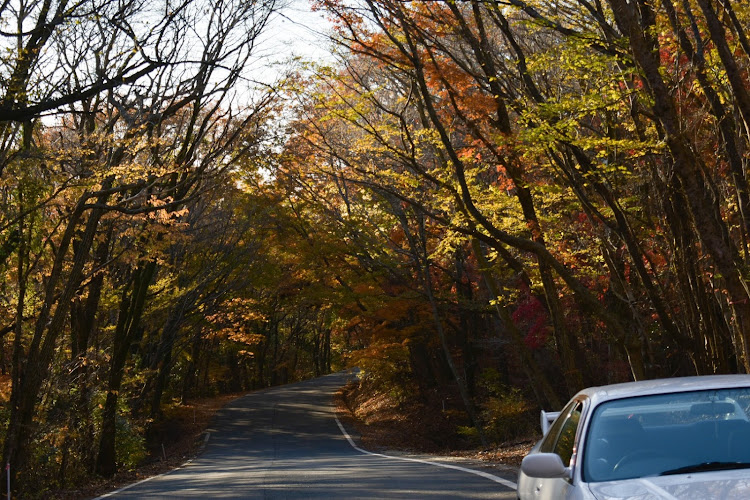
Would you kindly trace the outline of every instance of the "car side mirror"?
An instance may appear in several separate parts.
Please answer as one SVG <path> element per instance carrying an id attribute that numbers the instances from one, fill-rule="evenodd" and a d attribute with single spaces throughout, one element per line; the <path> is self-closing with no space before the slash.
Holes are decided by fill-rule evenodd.
<path id="1" fill-rule="evenodd" d="M 521 469 L 524 474 L 530 477 L 539 478 L 570 478 L 570 469 L 564 465 L 560 456 L 554 453 L 534 453 L 526 456 L 523 460 L 521 465 Z"/>

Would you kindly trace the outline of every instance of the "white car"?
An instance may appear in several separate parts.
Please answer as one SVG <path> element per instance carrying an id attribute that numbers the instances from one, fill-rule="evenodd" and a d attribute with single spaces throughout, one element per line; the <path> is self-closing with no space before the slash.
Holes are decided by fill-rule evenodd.
<path id="1" fill-rule="evenodd" d="M 750 375 L 716 375 L 652 380 L 588 388 L 576 394 L 560 413 L 542 413 L 543 437 L 523 460 L 518 477 L 518 498 L 522 500 L 605 499 L 750 499 Z M 549 427 L 550 414 L 555 420 Z"/>

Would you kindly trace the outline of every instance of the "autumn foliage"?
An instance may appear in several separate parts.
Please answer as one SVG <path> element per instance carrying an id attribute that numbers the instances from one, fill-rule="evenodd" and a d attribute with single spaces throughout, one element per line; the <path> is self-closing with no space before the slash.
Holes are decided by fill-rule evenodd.
<path id="1" fill-rule="evenodd" d="M 357 3 L 332 0 L 318 4 L 333 20 L 342 57 L 338 63 L 312 72 L 298 105 L 289 168 L 336 186 L 338 198 L 318 204 L 322 210 L 336 212 L 342 229 L 362 243 L 353 250 L 373 274 L 384 297 L 398 300 L 402 307 L 388 307 L 391 319 L 375 321 L 374 311 L 364 306 L 362 313 L 369 320 L 367 346 L 356 354 L 357 363 L 371 368 L 365 377 L 381 379 L 423 400 L 436 388 L 458 394 L 480 435 L 485 416 L 471 414 L 488 400 L 477 381 L 489 369 L 503 374 L 497 384 L 528 387 L 527 397 L 550 408 L 583 386 L 638 378 L 749 371 L 750 301 L 747 286 L 747 228 L 748 72 L 747 7 L 733 2 L 585 2 L 404 2 L 380 0 Z M 423 306 L 403 307 L 403 292 L 394 295 L 393 280 Z"/>
<path id="2" fill-rule="evenodd" d="M 332 20 L 336 58 L 324 65 L 312 62 L 270 86 L 251 87 L 255 42 L 277 6 L 260 2 L 186 0 L 178 17 L 137 2 L 83 2 L 66 9 L 66 1 L 28 17 L 5 2 L 0 12 L 19 33 L 4 32 L 0 94 L 0 368 L 3 374 L 0 422 L 4 460 L 12 464 L 14 490 L 24 498 L 45 495 L 96 474 L 107 476 L 147 459 L 144 438 L 160 425 L 166 408 L 200 397 L 290 382 L 349 366 L 361 367 L 363 390 L 379 391 L 400 404 L 417 404 L 448 422 L 458 435 L 485 445 L 526 434 L 536 408 L 554 409 L 583 386 L 654 377 L 750 371 L 750 196 L 747 176 L 750 146 L 750 43 L 746 32 L 750 10 L 744 3 L 725 1 L 468 1 L 324 0 L 315 5 Z"/>

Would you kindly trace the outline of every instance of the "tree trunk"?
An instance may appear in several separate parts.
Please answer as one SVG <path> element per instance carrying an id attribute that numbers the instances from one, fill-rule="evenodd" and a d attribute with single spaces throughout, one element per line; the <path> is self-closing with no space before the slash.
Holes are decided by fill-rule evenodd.
<path id="1" fill-rule="evenodd" d="M 118 409 L 118 397 L 124 373 L 124 369 L 129 355 L 131 346 L 142 333 L 140 324 L 147 295 L 148 289 L 157 271 L 157 265 L 155 261 L 150 261 L 146 263 L 141 263 L 134 273 L 132 278 L 123 290 L 113 346 L 108 383 L 108 391 L 102 415 L 102 427 L 98 453 L 95 470 L 99 474 L 106 477 L 114 475 L 116 471 L 116 420 Z"/>
<path id="2" fill-rule="evenodd" d="M 73 298 L 78 289 L 83 278 L 83 271 L 103 211 L 99 209 L 91 209 L 80 243 L 80 251 L 74 260 L 61 291 L 58 286 L 62 282 L 64 265 L 74 234 L 85 209 L 85 202 L 92 196 L 87 193 L 81 198 L 72 214 L 57 250 L 52 271 L 47 281 L 44 301 L 37 318 L 34 336 L 29 347 L 25 362 L 19 362 L 17 371 L 14 376 L 15 385 L 12 387 L 10 417 L 3 450 L 4 463 L 11 465 L 12 483 L 16 485 L 15 474 L 24 469 L 27 463 L 31 437 L 33 433 L 36 408 L 41 388 L 47 376 L 57 344 L 57 340 L 64 327 Z M 108 195 L 100 194 L 97 201 L 102 204 L 107 200 Z M 17 331 L 21 332 L 20 320 Z"/>
<path id="3" fill-rule="evenodd" d="M 456 383 L 466 411 L 473 425 L 477 431 L 482 445 L 485 449 L 489 447 L 489 443 L 487 439 L 471 398 L 467 389 L 466 382 L 460 371 L 454 361 L 443 326 L 437 302 L 433 292 L 430 264 L 426 251 L 426 238 L 424 232 L 424 221 L 421 216 L 419 219 L 420 239 L 421 244 L 419 248 L 414 248 L 413 251 L 419 251 L 419 258 L 422 262 L 419 270 L 422 275 L 422 280 L 425 292 L 430 303 L 434 322 L 440 341 L 444 356 Z"/>
<path id="4" fill-rule="evenodd" d="M 533 391 L 537 396 L 540 407 L 557 410 L 562 408 L 562 404 L 543 371 L 534 358 L 513 321 L 509 312 L 499 304 L 502 297 L 500 289 L 490 270 L 479 241 L 473 238 L 472 247 L 481 273 L 484 278 L 490 292 L 495 299 L 495 308 L 504 330 L 509 336 L 521 358 L 521 362 L 529 379 Z"/>
<path id="5" fill-rule="evenodd" d="M 492 121 L 494 127 L 504 138 L 511 138 L 513 134 L 508 108 L 503 97 L 505 93 L 496 75 L 499 73 L 496 67 L 492 48 L 484 24 L 482 10 L 478 2 L 474 0 L 472 4 L 473 19 L 480 37 L 476 37 L 466 22 L 457 4 L 448 4 L 461 28 L 461 32 L 471 47 L 475 57 L 480 63 L 484 78 L 494 98 L 497 119 Z M 565 327 L 563 310 L 560 303 L 558 288 L 550 267 L 543 259 L 537 259 L 548 313 L 550 318 L 557 349 L 565 376 L 565 381 L 569 396 L 583 388 L 583 378 L 581 369 L 578 365 L 577 345 L 578 341 L 570 329 Z M 523 174 L 521 163 L 512 147 L 504 155 L 497 147 L 495 141 L 487 139 L 470 119 L 463 118 L 493 153 L 513 183 L 514 189 L 532 240 L 542 246 L 546 246 L 544 235 L 537 216 L 534 200 Z M 455 109 L 460 114 L 461 110 Z"/>
<path id="6" fill-rule="evenodd" d="M 89 345 L 95 326 L 96 315 L 98 310 L 104 281 L 104 273 L 96 271 L 103 266 L 109 257 L 109 249 L 113 227 L 110 225 L 106 238 L 98 244 L 94 257 L 94 274 L 89 283 L 85 300 L 81 299 L 72 302 L 70 313 L 71 330 L 70 335 L 71 353 L 70 388 L 77 388 L 77 396 L 70 395 L 72 399 L 68 427 L 74 431 L 66 435 L 62 448 L 64 458 L 70 456 L 70 448 L 78 444 L 79 454 L 88 471 L 93 469 L 94 451 L 93 447 L 95 430 L 90 407 L 92 390 L 89 382 L 90 370 L 86 361 Z M 67 460 L 63 459 L 60 465 L 60 484 L 64 488 L 67 475 Z M 79 243 L 74 243 L 74 252 L 80 252 Z"/>
<path id="7" fill-rule="evenodd" d="M 640 10 L 636 9 L 635 2 L 629 3 L 625 0 L 610 0 L 616 20 L 622 32 L 629 37 L 631 49 L 636 62 L 643 72 L 646 84 L 654 100 L 653 112 L 662 126 L 665 141 L 674 159 L 674 172 L 680 179 L 694 224 L 702 245 L 711 257 L 718 273 L 724 281 L 733 320 L 735 333 L 735 348 L 746 372 L 750 371 L 750 297 L 743 279 L 742 269 L 737 265 L 740 261 L 737 249 L 732 242 L 713 193 L 708 188 L 704 174 L 705 168 L 693 153 L 688 140 L 681 131 L 672 96 L 661 75 L 658 46 L 652 36 L 652 20 L 654 15 L 646 3 L 639 2 Z"/>
<path id="8" fill-rule="evenodd" d="M 172 308 L 163 329 L 156 356 L 154 360 L 151 369 L 158 369 L 154 385 L 150 412 L 151 418 L 157 418 L 161 412 L 161 399 L 165 388 L 173 365 L 172 360 L 174 346 L 180 329 L 184 320 L 186 311 L 190 309 L 195 303 L 199 295 L 197 290 L 193 290 L 186 293 Z"/>

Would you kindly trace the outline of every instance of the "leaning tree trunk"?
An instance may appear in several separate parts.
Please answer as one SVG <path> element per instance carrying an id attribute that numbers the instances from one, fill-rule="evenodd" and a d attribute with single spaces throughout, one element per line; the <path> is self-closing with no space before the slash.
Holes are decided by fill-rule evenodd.
<path id="1" fill-rule="evenodd" d="M 88 192 L 79 201 L 69 221 L 58 248 L 52 271 L 47 281 L 46 293 L 37 320 L 33 338 L 29 346 L 25 362 L 19 360 L 16 372 L 13 376 L 14 383 L 11 394 L 10 416 L 4 444 L 3 463 L 10 464 L 11 482 L 16 485 L 15 475 L 27 466 L 34 427 L 34 423 L 40 391 L 49 371 L 52 359 L 57 347 L 57 339 L 64 329 L 70 306 L 83 278 L 83 270 L 89 254 L 103 210 L 94 208 L 89 214 L 84 232 L 79 241 L 79 250 L 65 279 L 62 289 L 58 286 L 63 282 L 66 257 L 79 222 L 84 215 L 86 201 L 92 196 Z M 101 194 L 97 197 L 99 204 L 103 204 L 109 195 Z M 22 332 L 19 325 L 18 332 Z"/>
<path id="2" fill-rule="evenodd" d="M 92 277 L 88 286 L 86 298 L 75 301 L 70 307 L 71 327 L 70 338 L 71 352 L 70 389 L 77 389 L 77 395 L 70 394 L 72 407 L 68 419 L 68 427 L 74 431 L 66 436 L 62 446 L 62 458 L 60 464 L 60 483 L 64 488 L 67 477 L 68 459 L 72 447 L 77 446 L 87 470 L 93 469 L 95 427 L 91 414 L 91 404 L 92 388 L 89 382 L 91 370 L 86 360 L 88 350 L 96 323 L 96 315 L 98 311 L 104 283 L 104 273 L 98 272 Z M 94 257 L 94 269 L 104 266 L 109 257 L 109 249 L 114 225 L 110 225 L 105 239 L 98 244 Z M 78 252 L 80 248 L 76 241 L 73 251 Z"/>
<path id="3" fill-rule="evenodd" d="M 192 308 L 198 298 L 199 294 L 199 290 L 192 290 L 184 295 L 171 310 L 163 329 L 156 356 L 152 363 L 151 370 L 157 370 L 157 374 L 153 383 L 153 392 L 151 398 L 151 403 L 150 414 L 152 418 L 156 418 L 160 415 L 161 409 L 161 399 L 169 377 L 173 365 L 172 360 L 174 345 L 177 339 L 178 334 L 184 320 L 186 311 Z"/>
<path id="4" fill-rule="evenodd" d="M 436 329 L 446 361 L 456 383 L 465 408 L 468 415 L 479 436 L 482 446 L 487 448 L 489 444 L 469 393 L 465 379 L 456 365 L 441 320 L 437 301 L 434 295 L 432 286 L 431 273 L 429 261 L 426 255 L 422 255 L 423 263 L 419 266 L 425 291 L 429 301 Z"/>
<path id="5" fill-rule="evenodd" d="M 746 372 L 750 371 L 750 297 L 741 272 L 739 252 L 731 240 L 728 229 L 722 218 L 714 193 L 707 189 L 705 180 L 706 170 L 698 157 L 694 154 L 690 142 L 681 129 L 678 115 L 672 95 L 662 76 L 658 45 L 652 34 L 654 14 L 645 2 L 637 2 L 641 8 L 636 8 L 635 2 L 623 0 L 609 0 L 615 19 L 622 32 L 629 37 L 630 46 L 635 60 L 642 71 L 644 80 L 653 100 L 653 112 L 662 127 L 664 140 L 674 160 L 674 174 L 680 179 L 696 231 L 702 245 L 710 256 L 724 282 L 733 321 L 735 348 Z"/>
<path id="6" fill-rule="evenodd" d="M 118 408 L 118 397 L 124 373 L 125 367 L 132 343 L 141 335 L 141 319 L 149 286 L 156 273 L 157 266 L 155 261 L 150 261 L 139 266 L 123 292 L 121 300 L 118 321 L 116 328 L 108 382 L 108 390 L 102 414 L 102 424 L 99 448 L 95 469 L 98 474 L 107 477 L 114 475 L 116 471 L 116 420 Z"/>

